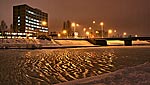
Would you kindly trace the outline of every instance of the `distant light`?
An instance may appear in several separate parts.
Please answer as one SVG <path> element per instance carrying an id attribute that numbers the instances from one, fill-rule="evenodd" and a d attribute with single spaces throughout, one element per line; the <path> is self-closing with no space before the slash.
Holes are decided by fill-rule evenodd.
<path id="1" fill-rule="evenodd" d="M 75 27 L 76 24 L 74 22 L 70 25 L 73 27 Z"/>
<path id="2" fill-rule="evenodd" d="M 93 21 L 93 25 L 94 24 L 97 22 Z"/>
<path id="3" fill-rule="evenodd" d="M 126 33 L 125 31 L 123 34 L 124 36 L 128 34 Z"/>
<path id="4" fill-rule="evenodd" d="M 118 31 L 114 30 L 115 33 Z"/>
<path id="5" fill-rule="evenodd" d="M 100 22 L 100 25 L 103 26 L 105 24 L 102 22 Z"/>
<path id="6" fill-rule="evenodd" d="M 138 37 L 138 35 L 135 35 L 135 37 Z"/>
<path id="7" fill-rule="evenodd" d="M 66 34 L 68 32 L 65 30 L 63 30 L 63 34 Z"/>
<path id="8" fill-rule="evenodd" d="M 91 33 L 87 31 L 86 34 L 87 35 L 89 35 Z"/>
<path id="9" fill-rule="evenodd" d="M 78 36 L 78 32 L 73 33 L 76 35 L 74 36 Z"/>
<path id="10" fill-rule="evenodd" d="M 86 31 L 86 28 L 83 28 L 83 31 Z"/>
<path id="11" fill-rule="evenodd" d="M 94 32 L 97 34 L 100 32 L 98 31 Z"/>
<path id="12" fill-rule="evenodd" d="M 58 33 L 58 37 L 62 36 L 60 35 L 62 34 Z"/>
<path id="13" fill-rule="evenodd" d="M 42 25 L 45 26 L 47 25 L 47 22 L 46 21 L 42 21 Z"/>
<path id="14" fill-rule="evenodd" d="M 80 24 L 76 24 L 77 28 L 79 25 Z"/>
<path id="15" fill-rule="evenodd" d="M 111 34 L 112 32 L 111 28 L 110 30 L 109 28 L 108 33 Z"/>
<path id="16" fill-rule="evenodd" d="M 92 28 L 93 27 L 89 27 L 90 31 Z"/>

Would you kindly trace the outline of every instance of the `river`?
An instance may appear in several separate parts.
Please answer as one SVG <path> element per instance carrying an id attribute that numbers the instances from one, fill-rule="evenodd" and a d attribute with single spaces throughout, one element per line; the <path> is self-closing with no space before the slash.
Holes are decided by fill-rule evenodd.
<path id="1" fill-rule="evenodd" d="M 105 47 L 100 47 L 80 48 L 56 49 L 39 49 L 35 50 L 15 49 L 7 49 L 5 50 L 1 49 L 0 52 L 0 84 L 3 85 L 33 85 L 44 85 L 55 84 L 63 82 L 90 77 L 99 75 L 112 72 L 126 67 L 130 67 L 142 64 L 146 62 L 150 62 L 150 46 L 103 46 Z"/>

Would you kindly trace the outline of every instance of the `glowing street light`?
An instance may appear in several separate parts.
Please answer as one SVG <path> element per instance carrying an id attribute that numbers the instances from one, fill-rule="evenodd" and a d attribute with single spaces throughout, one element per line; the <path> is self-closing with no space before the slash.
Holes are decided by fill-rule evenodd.
<path id="1" fill-rule="evenodd" d="M 42 26 L 46 26 L 47 24 L 47 22 L 46 21 L 42 21 Z"/>
<path id="2" fill-rule="evenodd" d="M 138 35 L 135 35 L 135 37 L 138 37 Z"/>
<path id="3" fill-rule="evenodd" d="M 89 27 L 90 31 L 92 28 L 93 27 Z"/>
<path id="4" fill-rule="evenodd" d="M 78 32 L 75 32 L 75 38 L 78 38 Z"/>
<path id="5" fill-rule="evenodd" d="M 57 36 L 60 37 L 61 37 L 61 34 L 59 32 Z"/>
<path id="6" fill-rule="evenodd" d="M 63 34 L 66 34 L 68 32 L 65 30 L 63 30 Z"/>
<path id="7" fill-rule="evenodd" d="M 110 28 L 108 31 L 108 36 L 110 37 L 113 32 Z"/>
<path id="8" fill-rule="evenodd" d="M 74 22 L 71 24 L 73 28 L 74 27 L 75 27 L 76 24 Z"/>
<path id="9" fill-rule="evenodd" d="M 113 31 L 110 29 L 108 31 L 109 34 L 112 34 Z"/>
<path id="10" fill-rule="evenodd" d="M 102 39 L 103 37 L 103 31 L 104 27 L 103 29 L 104 24 L 105 23 L 101 22 L 100 23 L 102 34 Z"/>
<path id="11" fill-rule="evenodd" d="M 128 34 L 125 32 L 122 34 L 125 36 Z"/>
<path id="12" fill-rule="evenodd" d="M 84 33 L 86 30 L 86 28 L 83 28 Z"/>
<path id="13" fill-rule="evenodd" d="M 123 37 L 124 37 L 128 34 L 126 32 L 123 32 Z"/>
<path id="14" fill-rule="evenodd" d="M 93 21 L 93 25 L 94 24 L 97 22 Z"/>
<path id="15" fill-rule="evenodd" d="M 97 34 L 100 32 L 98 31 L 94 32 Z"/>
<path id="16" fill-rule="evenodd" d="M 76 24 L 77 27 L 79 27 L 79 24 Z"/>
<path id="17" fill-rule="evenodd" d="M 90 32 L 87 31 L 86 34 L 88 37 L 90 34 Z"/>

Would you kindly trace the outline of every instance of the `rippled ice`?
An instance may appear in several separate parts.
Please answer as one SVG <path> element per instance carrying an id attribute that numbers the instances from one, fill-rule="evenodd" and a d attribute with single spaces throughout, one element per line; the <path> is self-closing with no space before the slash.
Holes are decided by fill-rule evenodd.
<path id="1" fill-rule="evenodd" d="M 28 85 L 37 84 L 54 84 L 69 81 L 88 77 L 95 76 L 105 73 L 111 72 L 125 67 L 134 66 L 145 62 L 149 62 L 150 60 L 150 52 L 149 54 L 150 48 L 148 47 L 140 47 L 132 48 L 134 47 L 125 48 L 107 47 L 104 47 L 100 48 L 89 48 L 83 49 L 85 48 L 77 49 L 53 49 L 33 50 L 0 50 L 0 84 L 6 85 L 11 84 L 23 84 Z"/>

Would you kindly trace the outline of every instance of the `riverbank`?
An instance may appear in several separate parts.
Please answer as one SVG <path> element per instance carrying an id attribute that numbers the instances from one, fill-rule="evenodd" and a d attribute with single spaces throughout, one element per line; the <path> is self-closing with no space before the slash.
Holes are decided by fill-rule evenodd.
<path id="1" fill-rule="evenodd" d="M 99 45 L 94 45 L 85 40 L 52 40 L 54 39 L 49 40 L 35 39 L 2 39 L 4 40 L 0 39 L 0 49 L 49 49 L 64 48 L 71 48 L 86 47 L 96 47 Z"/>
<path id="2" fill-rule="evenodd" d="M 80 83 L 84 85 L 89 84 L 95 84 L 94 81 L 98 84 L 100 84 L 104 82 L 104 85 L 111 85 L 111 82 L 115 82 L 114 85 L 122 85 L 126 84 L 127 85 L 148 85 L 149 77 L 149 73 L 150 66 L 145 62 L 150 62 L 150 54 L 149 52 L 150 46 L 132 46 L 128 47 L 122 46 L 106 46 L 102 47 L 90 48 L 68 49 L 38 49 L 34 50 L 22 49 L 14 49 L 0 50 L 0 85 L 46 85 L 61 84 L 69 82 L 80 79 L 90 78 L 91 76 L 91 83 L 88 79 L 86 84 L 86 80 Z M 136 66 L 140 66 L 140 68 L 136 70 Z M 126 69 L 126 71 L 122 71 L 119 69 Z M 94 80 L 96 76 L 98 80 Z M 120 84 L 122 80 L 123 83 L 123 84 L 122 84 Z M 105 75 L 110 75 L 106 77 L 105 76 Z M 97 77 L 101 75 L 103 76 L 99 77 Z M 129 84 L 125 83 L 128 83 L 129 80 Z M 140 71 L 143 70 L 143 72 Z M 134 73 L 135 70 L 135 75 Z M 119 73 L 118 75 L 116 74 Z M 144 76 L 139 76 L 142 75 Z M 143 83 L 146 82 L 148 83 Z"/>
<path id="3" fill-rule="evenodd" d="M 70 39 L 64 40 L 56 40 L 52 39 L 48 40 L 44 39 L 46 40 L 40 39 L 23 39 L 17 38 L 19 39 L 0 39 L 0 49 L 50 49 L 65 48 L 71 48 L 86 47 L 98 47 L 102 45 L 95 45 L 91 43 L 87 40 L 81 39 L 80 40 L 78 39 L 68 40 Z M 123 46 L 125 45 L 124 41 L 118 40 L 107 40 L 105 41 L 106 43 L 105 47 L 106 46 Z M 146 45 L 150 45 L 150 42 L 146 41 L 142 41 L 136 40 L 138 41 L 132 41 L 132 44 L 133 46 L 138 45 L 140 46 L 143 45 L 141 46 Z"/>
<path id="4" fill-rule="evenodd" d="M 149 85 L 150 83 L 150 63 L 148 62 L 137 66 L 124 68 L 124 69 L 117 70 L 117 71 L 101 75 L 93 77 L 92 77 L 81 79 L 70 81 L 58 84 L 54 84 L 57 85 Z"/>

